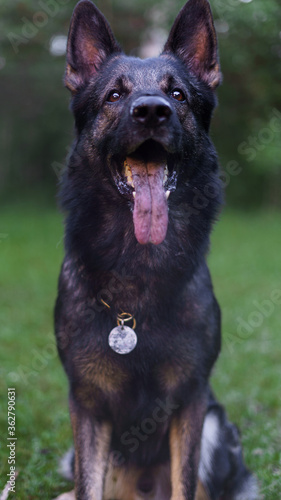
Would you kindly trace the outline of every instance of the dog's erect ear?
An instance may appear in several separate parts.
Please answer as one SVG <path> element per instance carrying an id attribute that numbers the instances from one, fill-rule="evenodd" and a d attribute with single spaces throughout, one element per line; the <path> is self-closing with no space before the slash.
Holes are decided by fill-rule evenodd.
<path id="1" fill-rule="evenodd" d="M 106 19 L 93 3 L 88 0 L 81 0 L 77 5 L 73 13 L 69 31 L 67 49 L 67 64 L 64 82 L 66 87 L 74 93 L 89 80 L 90 77 L 96 72 L 107 57 L 114 53 L 120 53 L 121 49 L 116 40 Z"/>
<path id="2" fill-rule="evenodd" d="M 170 32 L 169 36 L 164 48 L 164 53 L 174 52 L 182 60 L 195 75 L 206 83 L 213 89 L 217 87 L 221 80 L 221 76 L 218 56 L 217 41 L 212 15 L 208 0 L 189 0 L 179 13 Z"/>

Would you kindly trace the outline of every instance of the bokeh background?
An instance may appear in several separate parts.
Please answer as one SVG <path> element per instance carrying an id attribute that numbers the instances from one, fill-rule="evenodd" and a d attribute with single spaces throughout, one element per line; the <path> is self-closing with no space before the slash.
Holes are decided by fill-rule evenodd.
<path id="1" fill-rule="evenodd" d="M 1 133 L 0 137 L 1 155 L 0 193 L 3 198 L 8 198 L 48 192 L 48 197 L 55 192 L 58 171 L 65 158 L 72 134 L 72 121 L 68 109 L 68 92 L 63 88 L 64 50 L 70 15 L 76 0 L 10 0 L 1 4 L 1 39 L 0 66 L 1 88 L 0 100 L 1 118 Z M 215 115 L 212 128 L 212 135 L 221 159 L 222 168 L 227 168 L 228 162 L 236 160 L 242 171 L 229 185 L 227 191 L 227 203 L 237 207 L 250 208 L 281 207 L 280 141 L 281 135 L 281 10 L 279 0 L 211 0 L 220 46 L 221 64 L 225 82 L 218 92 L 220 106 Z M 160 1 L 150 0 L 97 0 L 96 4 L 102 9 L 126 52 L 135 55 L 157 53 L 174 18 L 184 2 L 167 0 Z"/>
<path id="2" fill-rule="evenodd" d="M 0 493 L 5 485 L 8 471 L 6 442 L 7 432 L 7 387 L 15 387 L 17 395 L 17 494 L 8 499 L 49 499 L 72 486 L 57 474 L 57 461 L 71 443 L 71 436 L 67 406 L 67 383 L 56 354 L 52 328 L 52 311 L 56 293 L 56 283 L 63 254 L 62 220 L 56 205 L 57 186 L 73 136 L 73 123 L 69 109 L 69 93 L 63 86 L 65 47 L 69 22 L 76 0 L 1 0 L 0 11 L 0 310 L 1 439 L 0 451 L 1 463 Z M 281 411 L 280 396 L 281 374 L 280 314 L 281 298 L 280 267 L 281 223 L 281 10 L 279 0 L 210 0 L 218 36 L 224 81 L 218 92 L 219 106 L 215 113 L 210 133 L 219 154 L 226 190 L 226 207 L 213 235 L 212 251 L 209 260 L 217 295 L 223 311 L 224 348 L 213 378 L 215 390 L 226 406 L 230 416 L 241 428 L 247 463 L 257 473 L 261 486 L 261 499 L 281 500 Z M 179 0 L 96 0 L 97 5 L 107 17 L 118 39 L 127 53 L 143 57 L 158 54 L 174 19 L 184 2 Z"/>

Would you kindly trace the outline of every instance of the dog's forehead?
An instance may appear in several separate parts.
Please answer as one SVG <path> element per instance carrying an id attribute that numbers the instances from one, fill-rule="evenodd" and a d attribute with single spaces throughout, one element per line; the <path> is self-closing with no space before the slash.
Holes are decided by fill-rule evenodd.
<path id="1" fill-rule="evenodd" d="M 177 64 L 173 59 L 163 55 L 155 58 L 140 59 L 132 57 L 120 56 L 114 61 L 109 69 L 110 81 L 112 83 L 122 77 L 133 85 L 135 89 L 139 88 L 144 89 L 147 87 L 158 87 L 160 83 L 162 83 L 170 78 L 177 79 L 182 79 L 182 73 L 177 68 Z"/>

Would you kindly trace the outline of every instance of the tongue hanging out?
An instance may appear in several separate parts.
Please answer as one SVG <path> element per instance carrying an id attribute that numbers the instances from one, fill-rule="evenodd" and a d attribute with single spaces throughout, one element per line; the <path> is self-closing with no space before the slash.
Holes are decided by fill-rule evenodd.
<path id="1" fill-rule="evenodd" d="M 168 223 L 168 209 L 167 200 L 164 188 L 164 178 L 166 165 L 165 161 L 147 161 L 133 157 L 127 157 L 127 164 L 131 170 L 132 181 L 135 191 L 135 198 L 133 218 L 135 234 L 136 238 L 140 244 L 146 244 L 150 242 L 156 245 L 162 243 L 166 235 Z"/>

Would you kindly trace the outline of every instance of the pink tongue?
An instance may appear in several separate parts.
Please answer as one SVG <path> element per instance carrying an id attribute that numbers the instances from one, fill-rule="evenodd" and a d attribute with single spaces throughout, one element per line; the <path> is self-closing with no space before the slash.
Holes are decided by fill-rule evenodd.
<path id="1" fill-rule="evenodd" d="M 163 184 L 164 172 L 165 164 L 157 162 L 145 162 L 141 160 L 132 158 L 127 158 L 127 162 L 131 168 L 135 192 L 135 198 L 133 219 L 136 238 L 140 244 L 146 244 L 150 242 L 156 245 L 162 243 L 166 235 L 168 223 L 168 207 Z"/>

